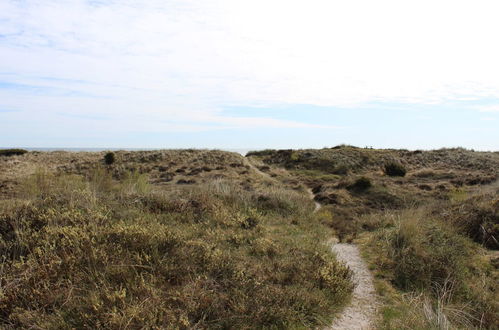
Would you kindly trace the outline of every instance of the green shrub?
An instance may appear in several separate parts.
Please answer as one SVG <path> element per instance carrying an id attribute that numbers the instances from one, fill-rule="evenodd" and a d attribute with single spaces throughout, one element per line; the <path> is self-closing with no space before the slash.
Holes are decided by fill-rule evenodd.
<path id="1" fill-rule="evenodd" d="M 406 175 L 406 171 L 405 167 L 401 164 L 396 162 L 390 162 L 386 164 L 385 163 L 384 170 L 385 174 L 389 176 L 400 176 L 402 177 Z"/>
<path id="2" fill-rule="evenodd" d="M 371 180 L 368 178 L 363 176 L 359 178 L 355 180 L 355 182 L 348 187 L 349 189 L 353 190 L 362 191 L 366 190 L 372 186 Z"/>
<path id="3" fill-rule="evenodd" d="M 17 155 L 22 155 L 28 152 L 27 150 L 21 149 L 0 149 L 0 156 L 7 156 L 5 157 Z"/>
<path id="4" fill-rule="evenodd" d="M 300 160 L 300 156 L 298 152 L 295 151 L 291 153 L 290 158 L 291 161 L 298 161 Z"/>
<path id="5" fill-rule="evenodd" d="M 107 152 L 104 157 L 104 161 L 106 165 L 113 165 L 111 164 L 115 163 L 116 158 L 114 153 L 112 152 Z"/>
<path id="6" fill-rule="evenodd" d="M 380 186 L 376 186 L 368 190 L 364 197 L 365 199 L 365 205 L 373 209 L 386 210 L 395 209 L 399 209 L 407 205 L 407 201 L 400 197 L 396 194 L 390 190 L 384 187 Z"/>

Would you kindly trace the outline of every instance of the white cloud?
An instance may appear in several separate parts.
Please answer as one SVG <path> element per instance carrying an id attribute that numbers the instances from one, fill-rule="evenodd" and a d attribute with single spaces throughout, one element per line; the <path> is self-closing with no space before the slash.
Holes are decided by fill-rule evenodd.
<path id="1" fill-rule="evenodd" d="M 221 106 L 296 103 L 335 106 L 348 106 L 376 101 L 394 102 L 435 103 L 452 100 L 499 98 L 499 44 L 495 41 L 499 26 L 497 1 L 477 0 L 406 1 L 396 0 L 359 0 L 343 1 L 321 0 L 255 0 L 177 1 L 167 0 L 135 1 L 99 1 L 67 0 L 21 1 L 5 0 L 0 3 L 0 81 L 43 87 L 59 95 L 37 94 L 22 98 L 24 91 L 2 91 L 3 106 L 34 111 L 97 114 L 135 118 L 142 116 L 153 118 L 192 120 L 218 123 L 227 126 L 262 125 L 272 127 L 306 125 L 294 122 L 262 118 L 249 119 L 251 114 L 243 114 L 245 119 L 224 117 Z"/>

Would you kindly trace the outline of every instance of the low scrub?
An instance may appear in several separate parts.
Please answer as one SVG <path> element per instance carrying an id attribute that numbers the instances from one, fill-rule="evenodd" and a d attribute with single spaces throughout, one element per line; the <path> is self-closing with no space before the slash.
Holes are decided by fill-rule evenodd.
<path id="1" fill-rule="evenodd" d="M 258 156 L 265 156 L 272 155 L 275 151 L 276 150 L 268 149 L 264 149 L 266 150 L 254 151 L 250 151 L 246 153 L 245 157 Z"/>
<path id="2" fill-rule="evenodd" d="M 327 231 L 312 212 L 313 202 L 295 192 L 276 188 L 264 192 L 242 190 L 240 186 L 219 180 L 196 186 L 176 186 L 175 190 L 169 191 L 150 186 L 144 174 L 130 173 L 117 182 L 107 169 L 97 169 L 85 177 L 77 175 L 55 175 L 40 171 L 26 181 L 23 199 L 3 201 L 0 213 L 0 252 L 3 257 L 0 302 L 0 328 L 220 328 L 313 328 L 326 324 L 348 299 L 352 289 L 349 270 L 337 262 L 323 242 Z"/>
<path id="3" fill-rule="evenodd" d="M 397 223 L 393 229 L 387 232 L 385 237 L 391 258 L 396 261 L 393 265 L 394 283 L 402 289 L 411 289 L 415 290 L 428 287 L 435 283 L 441 286 L 448 282 L 459 282 L 466 273 L 465 264 L 470 255 L 464 238 L 458 235 L 452 230 L 438 221 L 426 221 L 416 216 L 412 215 Z"/>

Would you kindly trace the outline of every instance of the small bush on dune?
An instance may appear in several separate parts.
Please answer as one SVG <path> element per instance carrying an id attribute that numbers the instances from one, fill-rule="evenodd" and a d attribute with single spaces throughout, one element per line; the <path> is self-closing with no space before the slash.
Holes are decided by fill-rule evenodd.
<path id="1" fill-rule="evenodd" d="M 348 188 L 352 190 L 363 191 L 367 190 L 368 189 L 372 186 L 371 180 L 369 178 L 365 177 L 361 177 L 357 179 L 356 179 L 354 183 L 349 186 Z"/>
<path id="2" fill-rule="evenodd" d="M 384 210 L 402 209 L 407 203 L 404 199 L 398 196 L 389 190 L 383 187 L 376 186 L 369 189 L 365 195 L 365 205 L 373 209 Z"/>
<path id="3" fill-rule="evenodd" d="M 246 153 L 245 157 L 257 156 L 258 157 L 271 155 L 277 150 L 267 149 L 266 150 L 254 151 L 250 151 Z"/>
<path id="4" fill-rule="evenodd" d="M 396 162 L 390 162 L 386 164 L 385 163 L 384 170 L 385 174 L 389 176 L 398 176 L 402 177 L 406 175 L 406 171 L 405 167 L 401 164 Z"/>
<path id="5" fill-rule="evenodd" d="M 111 165 L 115 163 L 116 159 L 116 157 L 114 153 L 112 152 L 107 152 L 104 157 L 104 161 L 106 165 Z"/>
<path id="6" fill-rule="evenodd" d="M 270 188 L 263 193 L 258 195 L 253 198 L 253 202 L 256 207 L 264 211 L 277 214 L 284 216 L 288 216 L 293 214 L 302 215 L 306 215 L 312 212 L 314 207 L 313 202 L 306 196 L 297 192 L 279 188 Z"/>

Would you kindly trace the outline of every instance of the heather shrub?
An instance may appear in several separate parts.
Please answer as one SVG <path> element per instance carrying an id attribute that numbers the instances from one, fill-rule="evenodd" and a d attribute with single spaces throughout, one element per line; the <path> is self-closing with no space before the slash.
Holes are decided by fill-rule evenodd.
<path id="1" fill-rule="evenodd" d="M 385 164 L 384 169 L 385 174 L 389 176 L 400 176 L 402 177 L 406 175 L 406 171 L 405 167 L 401 164 L 396 162 L 390 162 Z"/>
<path id="2" fill-rule="evenodd" d="M 443 218 L 447 221 L 455 226 L 459 232 L 469 237 L 476 242 L 481 244 L 490 249 L 499 249 L 499 209 L 497 200 L 493 199 L 498 195 L 492 194 L 483 194 L 472 197 L 463 196 L 460 201 L 456 202 L 443 212 Z"/>
<path id="3" fill-rule="evenodd" d="M 348 188 L 352 190 L 363 191 L 364 191 L 368 189 L 372 186 L 371 180 L 369 178 L 362 176 L 364 177 L 357 178 L 354 183 L 351 184 Z"/>
<path id="4" fill-rule="evenodd" d="M 112 152 L 107 152 L 104 157 L 104 161 L 106 165 L 111 165 L 115 163 L 116 159 L 116 157 L 114 153 Z"/>
<path id="5" fill-rule="evenodd" d="M 236 185 L 218 180 L 210 183 L 165 190 L 149 185 L 145 175 L 135 172 L 124 174 L 120 180 L 113 179 L 108 170 L 97 167 L 84 177 L 77 175 L 56 175 L 46 171 L 39 171 L 27 179 L 23 200 L 5 200 L 0 209 L 0 252 L 2 256 L 0 304 L 0 328 L 169 328 L 174 329 L 197 328 L 317 328 L 329 323 L 334 313 L 347 301 L 352 289 L 350 270 L 337 262 L 324 243 L 327 231 L 312 213 L 313 203 L 297 192 L 278 187 L 261 192 L 243 190 Z"/>

